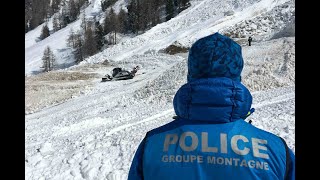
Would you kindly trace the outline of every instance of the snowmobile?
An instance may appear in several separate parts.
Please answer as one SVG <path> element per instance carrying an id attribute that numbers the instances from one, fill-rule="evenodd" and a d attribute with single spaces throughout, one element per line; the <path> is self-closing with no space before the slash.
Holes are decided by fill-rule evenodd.
<path id="1" fill-rule="evenodd" d="M 124 69 L 118 67 L 113 69 L 112 72 L 112 76 L 111 76 L 108 74 L 107 74 L 103 77 L 102 78 L 102 82 L 114 80 L 124 80 L 131 79 L 136 75 L 134 74 L 138 71 L 139 67 L 140 66 L 136 66 L 136 68 L 135 66 L 131 72 L 130 72 L 126 70 L 122 70 Z"/>

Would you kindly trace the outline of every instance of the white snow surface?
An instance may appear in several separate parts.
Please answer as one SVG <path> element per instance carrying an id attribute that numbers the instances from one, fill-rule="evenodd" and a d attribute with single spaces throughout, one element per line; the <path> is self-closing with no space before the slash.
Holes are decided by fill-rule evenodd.
<path id="1" fill-rule="evenodd" d="M 122 42 L 90 58 L 78 65 L 45 74 L 26 76 L 26 94 L 31 95 L 25 99 L 29 109 L 25 112 L 25 178 L 34 180 L 43 179 L 59 180 L 64 179 L 94 180 L 96 179 L 123 180 L 127 178 L 132 159 L 137 148 L 147 131 L 165 124 L 173 120 L 174 113 L 172 101 L 175 93 L 186 82 L 187 68 L 187 53 L 172 55 L 157 52 L 173 43 L 179 43 L 184 46 L 189 47 L 196 39 L 218 31 L 239 32 L 234 28 L 249 25 L 243 22 L 250 18 L 255 23 L 255 18 L 261 20 L 259 16 L 264 13 L 269 15 L 273 8 L 285 3 L 292 3 L 292 1 L 254 0 L 230 1 L 206 0 L 192 0 L 192 6 L 176 17 L 165 23 L 159 24 L 145 33 L 133 38 L 123 38 Z M 257 110 L 245 120 L 252 120 L 252 124 L 261 129 L 271 132 L 284 138 L 291 149 L 295 152 L 295 37 L 286 37 L 277 39 L 269 40 L 262 38 L 258 41 L 253 41 L 251 47 L 242 44 L 242 52 L 245 63 L 241 81 L 246 85 L 253 95 L 253 106 Z M 26 33 L 26 74 L 30 75 L 38 71 L 41 63 L 42 50 L 49 44 L 60 59 L 61 64 L 70 63 L 72 58 L 67 58 L 70 54 L 65 46 L 65 40 L 72 26 L 76 30 L 80 22 L 76 21 L 45 39 L 36 43 L 31 40 L 38 36 L 37 29 Z M 138 64 L 141 68 L 133 79 L 121 81 L 100 82 L 102 76 L 108 73 L 115 67 L 130 69 Z M 86 13 L 99 12 L 97 1 L 92 0 L 90 6 L 86 9 Z M 251 29 L 245 32 L 263 36 L 264 34 Z M 224 12 L 234 11 L 233 15 L 224 17 Z M 107 59 L 111 61 L 108 66 L 100 63 Z M 115 6 L 123 6 L 127 1 L 120 1 Z M 271 28 L 264 32 L 269 36 L 273 33 Z"/>
<path id="2" fill-rule="evenodd" d="M 127 179 L 128 172 L 137 147 L 145 135 L 147 131 L 160 126 L 173 120 L 174 112 L 172 102 L 173 97 L 180 86 L 186 83 L 187 66 L 186 60 L 187 54 L 172 55 L 158 54 L 148 54 L 135 56 L 107 67 L 106 72 L 117 66 L 132 67 L 137 64 L 142 67 L 133 79 L 121 81 L 100 82 L 100 78 L 91 80 L 93 85 L 89 92 L 67 100 L 64 102 L 41 109 L 37 112 L 26 115 L 25 136 L 25 173 L 26 179 L 114 179 L 118 180 Z M 294 70 L 294 38 L 283 38 L 243 47 L 243 55 L 245 59 L 245 66 L 242 78 L 254 80 L 243 82 L 252 91 L 253 99 L 253 106 L 257 110 L 245 121 L 252 120 L 252 125 L 276 134 L 284 138 L 291 149 L 295 152 L 295 98 L 294 79 L 290 76 Z M 268 68 L 264 68 L 264 74 L 258 70 L 266 64 Z M 290 58 L 284 58 L 286 54 L 291 54 Z M 67 71 L 75 71 L 75 68 Z M 283 49 L 279 50 L 280 45 Z"/>

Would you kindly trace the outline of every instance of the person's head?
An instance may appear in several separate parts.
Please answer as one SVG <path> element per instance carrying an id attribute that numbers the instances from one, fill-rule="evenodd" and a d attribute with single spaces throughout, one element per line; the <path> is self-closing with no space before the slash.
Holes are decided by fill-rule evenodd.
<path id="1" fill-rule="evenodd" d="M 226 77 L 236 81 L 241 81 L 240 75 L 243 68 L 243 61 L 241 49 L 241 46 L 231 39 L 218 33 L 216 33 L 211 35 L 204 37 L 196 41 L 192 46 L 189 52 L 188 63 L 188 74 L 187 78 L 188 82 L 203 78 Z"/>

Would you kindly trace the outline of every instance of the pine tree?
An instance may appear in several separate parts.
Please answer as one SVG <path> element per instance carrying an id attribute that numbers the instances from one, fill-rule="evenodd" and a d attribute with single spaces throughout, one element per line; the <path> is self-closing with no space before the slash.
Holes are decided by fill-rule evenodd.
<path id="1" fill-rule="evenodd" d="M 102 48 L 104 44 L 104 34 L 103 29 L 100 23 L 98 22 L 100 21 L 96 21 L 95 24 L 95 38 L 97 46 L 97 49 L 100 51 Z"/>
<path id="2" fill-rule="evenodd" d="M 166 0 L 166 19 L 167 21 L 171 19 L 172 17 L 173 19 L 174 13 L 174 5 L 173 0 Z"/>
<path id="3" fill-rule="evenodd" d="M 69 14 L 70 20 L 71 22 L 77 19 L 78 12 L 76 4 L 74 1 L 75 0 L 70 0 L 69 3 Z"/>
<path id="4" fill-rule="evenodd" d="M 94 36 L 94 32 L 93 34 L 92 28 L 91 26 L 87 26 L 87 28 L 84 34 L 84 43 L 83 45 L 84 49 L 84 53 L 85 57 L 94 55 L 97 51 L 97 46 Z"/>
<path id="5" fill-rule="evenodd" d="M 111 32 L 112 31 L 111 28 L 111 24 L 109 16 L 109 14 L 106 10 L 105 17 L 103 26 L 105 27 L 103 27 L 104 31 L 104 35 L 105 35 Z"/>
<path id="6" fill-rule="evenodd" d="M 137 5 L 136 9 L 137 21 L 136 20 L 135 24 L 137 31 L 138 32 L 142 30 L 144 30 L 144 26 L 143 21 L 144 17 L 142 13 L 142 5 L 141 0 L 137 0 Z"/>
<path id="7" fill-rule="evenodd" d="M 78 15 L 80 14 L 81 10 L 85 10 L 83 9 L 88 6 L 88 1 L 84 0 L 78 0 L 76 4 L 77 5 L 77 9 Z"/>
<path id="8" fill-rule="evenodd" d="M 117 3 L 117 0 L 103 0 L 105 1 L 101 1 L 101 7 L 103 12 L 105 12 L 106 11 L 108 7 L 112 6 L 116 1 Z"/>
<path id="9" fill-rule="evenodd" d="M 140 7 L 141 7 L 140 9 L 142 13 L 145 16 L 141 16 L 141 30 L 146 30 L 148 27 L 149 22 L 151 22 L 151 1 L 145 0 L 143 2 L 142 0 Z"/>
<path id="10" fill-rule="evenodd" d="M 40 37 L 41 41 L 42 40 L 48 37 L 49 36 L 50 36 L 49 28 L 48 27 L 46 23 L 42 28 L 41 34 Z"/>
<path id="11" fill-rule="evenodd" d="M 85 11 L 83 11 L 83 16 L 82 14 L 81 22 L 80 26 L 84 33 L 86 31 L 87 27 L 87 23 L 85 13 Z"/>
<path id="12" fill-rule="evenodd" d="M 45 50 L 42 58 L 43 64 L 43 66 L 41 66 L 45 69 L 42 71 L 47 72 L 53 70 L 55 63 L 56 58 L 55 57 L 49 46 L 47 46 Z"/>
<path id="13" fill-rule="evenodd" d="M 61 0 L 52 0 L 51 9 L 51 14 L 53 14 L 59 11 Z"/>
<path id="14" fill-rule="evenodd" d="M 80 0 L 78 1 L 80 5 L 80 7 L 84 9 L 84 8 L 88 7 L 89 3 L 89 1 L 87 0 Z"/>
<path id="15" fill-rule="evenodd" d="M 160 1 L 156 0 L 151 0 L 150 5 L 149 3 L 150 8 L 149 6 L 150 12 L 150 17 L 151 25 L 152 27 L 158 24 L 159 24 L 160 20 L 159 15 Z"/>
<path id="16" fill-rule="evenodd" d="M 59 15 L 54 15 L 53 20 L 52 24 L 53 22 L 53 31 L 56 32 L 59 30 L 60 30 L 59 17 Z"/>
<path id="17" fill-rule="evenodd" d="M 114 9 L 112 7 L 109 12 L 109 27 L 111 31 L 112 32 L 114 33 L 113 38 L 113 44 L 116 44 L 116 34 L 118 30 L 119 26 L 119 24 L 117 16 L 115 13 Z"/>
<path id="18" fill-rule="evenodd" d="M 181 0 L 179 1 L 181 9 L 180 8 L 179 13 L 184 10 L 188 8 L 191 4 L 190 5 L 190 0 Z"/>
<path id="19" fill-rule="evenodd" d="M 105 12 L 105 11 L 107 8 L 107 2 L 105 1 L 101 1 L 101 7 L 103 12 Z"/>
<path id="20" fill-rule="evenodd" d="M 143 21 L 143 17 L 144 19 L 142 12 L 142 5 L 141 0 L 132 0 L 128 7 L 128 16 L 129 26 L 131 30 L 133 33 L 137 33 L 142 30 L 143 30 L 143 25 L 144 27 Z"/>
<path id="21" fill-rule="evenodd" d="M 30 29 L 33 29 L 44 22 L 44 20 L 46 17 L 47 13 L 46 9 L 48 5 L 49 2 L 47 1 L 37 0 L 33 0 L 29 2 L 31 6 L 30 9 Z"/>
<path id="22" fill-rule="evenodd" d="M 120 33 L 126 33 L 128 30 L 128 19 L 127 14 L 124 9 L 121 9 L 118 15 L 119 28 L 118 29 Z"/>
<path id="23" fill-rule="evenodd" d="M 137 33 L 138 31 L 137 23 L 138 21 L 138 13 L 136 0 L 132 0 L 128 6 L 127 9 L 128 7 L 128 22 L 130 31 L 134 32 L 132 33 Z"/>
<path id="24" fill-rule="evenodd" d="M 50 71 L 54 69 L 55 68 L 56 58 L 52 51 L 50 53 Z"/>
<path id="25" fill-rule="evenodd" d="M 69 38 L 68 36 L 67 42 L 67 46 L 68 46 L 75 49 L 76 47 L 76 37 L 75 39 L 76 36 L 72 28 L 70 30 Z"/>
<path id="26" fill-rule="evenodd" d="M 26 34 L 29 30 L 29 28 L 28 21 L 25 21 L 25 32 Z"/>
<path id="27" fill-rule="evenodd" d="M 25 33 L 27 33 L 29 31 L 30 27 L 29 23 L 30 25 L 31 13 L 31 0 L 25 0 Z"/>
<path id="28" fill-rule="evenodd" d="M 50 64 L 50 60 L 49 62 L 50 58 L 50 49 L 48 46 L 44 51 L 43 58 L 42 56 L 43 66 L 41 67 L 45 68 L 43 70 L 44 72 L 48 72 L 49 70 Z"/>
<path id="29" fill-rule="evenodd" d="M 76 63 L 81 63 L 79 62 L 83 61 L 84 57 L 83 46 L 83 40 L 81 35 L 79 31 L 78 34 L 77 32 L 74 36 L 75 42 L 75 47 L 73 51 L 73 53 Z"/>
<path id="30" fill-rule="evenodd" d="M 38 25 L 42 23 L 41 18 L 39 13 L 40 11 L 41 6 L 42 2 L 40 5 L 40 2 L 36 1 L 32 1 L 31 13 L 31 17 L 30 24 L 31 28 L 33 29 L 38 26 Z"/>
<path id="31" fill-rule="evenodd" d="M 64 7 L 59 15 L 59 21 L 60 29 L 61 29 L 67 26 L 68 22 L 67 12 L 65 8 Z"/>

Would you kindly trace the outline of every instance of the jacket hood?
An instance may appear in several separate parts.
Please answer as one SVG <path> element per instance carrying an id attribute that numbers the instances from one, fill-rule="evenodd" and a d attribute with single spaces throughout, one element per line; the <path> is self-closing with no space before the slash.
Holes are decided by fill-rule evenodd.
<path id="1" fill-rule="evenodd" d="M 223 123 L 232 122 L 240 119 L 244 119 L 249 111 L 252 103 L 252 96 L 248 89 L 244 86 L 241 82 L 235 81 L 229 78 L 222 77 L 220 78 L 204 78 L 195 80 L 184 85 L 178 90 L 174 97 L 173 101 L 175 113 L 180 117 L 184 119 L 190 120 L 209 121 L 213 123 Z"/>
<path id="2" fill-rule="evenodd" d="M 216 32 L 215 34 L 202 38 L 196 41 L 192 46 L 189 51 L 188 62 L 188 77 L 187 75 L 188 82 L 201 78 L 227 77 L 233 80 L 237 81 L 241 81 L 240 75 L 243 68 L 243 61 L 241 49 L 241 46 L 228 37 L 222 35 Z"/>

